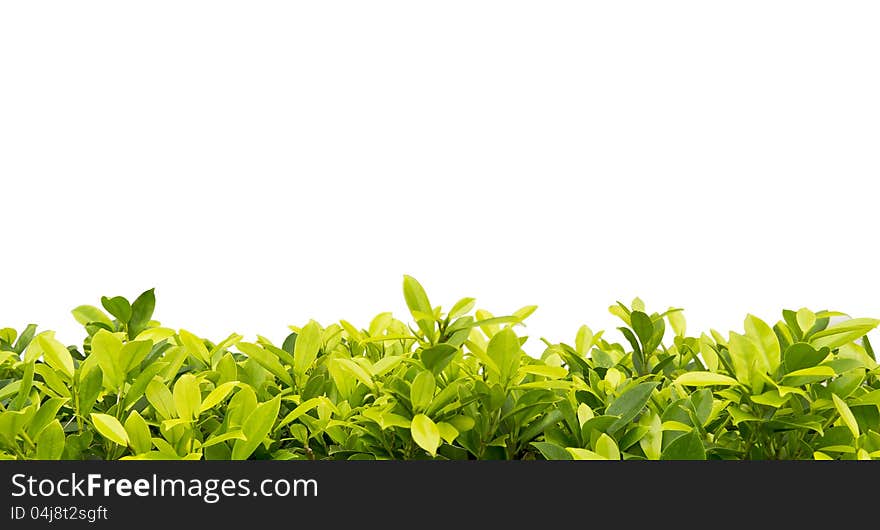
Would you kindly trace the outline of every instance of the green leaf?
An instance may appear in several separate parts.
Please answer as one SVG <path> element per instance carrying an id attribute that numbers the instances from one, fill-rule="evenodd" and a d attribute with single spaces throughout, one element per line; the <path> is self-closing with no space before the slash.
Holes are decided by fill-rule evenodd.
<path id="1" fill-rule="evenodd" d="M 843 399 L 839 398 L 836 394 L 832 394 L 832 398 L 834 405 L 842 420 L 852 434 L 854 438 L 858 438 L 860 434 L 858 424 L 856 419 L 849 407 Z"/>
<path id="2" fill-rule="evenodd" d="M 76 386 L 77 390 L 77 399 L 80 414 L 84 416 L 90 413 L 100 394 L 103 387 L 103 375 L 100 367 L 94 367 L 86 372 L 80 371 L 78 375 L 80 380 Z"/>
<path id="3" fill-rule="evenodd" d="M 281 400 L 279 396 L 269 401 L 258 405 L 249 415 L 242 426 L 241 430 L 247 440 L 237 440 L 234 445 L 231 456 L 232 460 L 244 460 L 250 457 L 257 448 L 263 441 L 272 429 L 279 412 Z"/>
<path id="4" fill-rule="evenodd" d="M 670 308 L 666 315 L 672 329 L 676 336 L 680 337 L 684 337 L 686 333 L 686 320 L 683 311 Z"/>
<path id="5" fill-rule="evenodd" d="M 806 332 L 812 329 L 816 322 L 816 316 L 813 312 L 806 308 L 800 308 L 796 313 L 796 319 L 798 323 L 799 328 L 805 332 Z"/>
<path id="6" fill-rule="evenodd" d="M 96 359 L 104 375 L 105 382 L 111 389 L 116 390 L 120 389 L 125 382 L 125 370 L 121 358 L 121 353 L 123 345 L 122 339 L 116 334 L 100 329 L 92 338 L 92 354 Z"/>
<path id="7" fill-rule="evenodd" d="M 188 373 L 183 375 L 178 379 L 173 388 L 173 398 L 178 417 L 184 420 L 191 420 L 198 417 L 201 406 L 201 396 L 199 382 L 193 375 Z"/>
<path id="8" fill-rule="evenodd" d="M 169 389 L 158 378 L 151 381 L 146 388 L 145 394 L 148 401 L 161 418 L 166 419 L 170 419 L 175 417 L 176 406 L 174 397 Z"/>
<path id="9" fill-rule="evenodd" d="M 78 323 L 85 325 L 94 322 L 98 322 L 112 327 L 112 322 L 108 316 L 102 311 L 100 309 L 90 305 L 81 305 L 70 311 Z"/>
<path id="10" fill-rule="evenodd" d="M 676 438 L 668 445 L 661 455 L 661 460 L 706 460 L 706 452 L 702 441 L 697 431 L 692 431 Z"/>
<path id="11" fill-rule="evenodd" d="M 706 386 L 735 386 L 739 384 L 737 380 L 722 374 L 711 372 L 700 371 L 696 372 L 688 372 L 681 375 L 674 381 L 674 384 L 699 387 Z"/>
<path id="12" fill-rule="evenodd" d="M 40 432 L 44 428 L 51 423 L 55 419 L 58 412 L 64 404 L 66 404 L 69 400 L 65 398 L 50 398 L 41 404 L 26 426 L 26 432 L 31 438 L 35 438 Z"/>
<path id="13" fill-rule="evenodd" d="M 441 343 L 425 349 L 421 353 L 421 359 L 426 368 L 436 374 L 442 371 L 452 360 L 458 352 L 458 348 L 446 343 Z"/>
<path id="14" fill-rule="evenodd" d="M 630 317 L 633 329 L 637 336 L 642 346 L 644 347 L 650 343 L 654 332 L 654 325 L 650 316 L 641 311 L 632 311 Z M 645 351 L 646 355 L 652 352 Z"/>
<path id="15" fill-rule="evenodd" d="M 231 440 L 237 440 L 246 441 L 247 439 L 240 429 L 217 435 L 211 437 L 202 444 L 203 449 L 217 444 Z"/>
<path id="16" fill-rule="evenodd" d="M 750 314 L 746 318 L 744 324 L 746 334 L 753 340 L 756 345 L 760 360 L 758 367 L 767 372 L 775 372 L 781 363 L 781 358 L 780 354 L 781 348 L 777 337 L 772 328 L 762 320 Z"/>
<path id="17" fill-rule="evenodd" d="M 606 410 L 605 415 L 618 416 L 618 418 L 611 426 L 609 432 L 615 432 L 624 427 L 643 410 L 649 399 L 657 383 L 653 382 L 647 382 L 638 384 L 628 389 L 611 403 Z"/>
<path id="18" fill-rule="evenodd" d="M 807 343 L 801 342 L 796 342 L 785 349 L 784 358 L 785 368 L 787 372 L 791 372 L 806 368 L 810 368 L 819 365 L 830 353 L 830 349 L 826 347 L 821 348 L 817 350 Z"/>
<path id="19" fill-rule="evenodd" d="M 427 416 L 423 414 L 418 414 L 412 419 L 411 430 L 411 434 L 415 442 L 432 456 L 436 456 L 436 452 L 440 444 L 441 439 L 439 430 L 436 424 Z"/>
<path id="20" fill-rule="evenodd" d="M 374 383 L 371 375 L 366 369 L 356 362 L 350 359 L 342 358 L 337 358 L 332 360 L 334 365 L 341 367 L 348 373 L 352 375 L 361 382 L 369 387 L 373 387 Z"/>
<path id="21" fill-rule="evenodd" d="M 130 338 L 136 338 L 141 332 L 147 328 L 152 317 L 155 306 L 155 298 L 154 289 L 151 289 L 141 294 L 132 304 L 131 313 L 131 317 L 129 321 L 128 334 Z"/>
<path id="22" fill-rule="evenodd" d="M 129 444 L 135 454 L 146 453 L 152 448 L 151 436 L 148 424 L 137 411 L 132 411 L 124 425 L 125 432 L 127 433 Z"/>
<path id="23" fill-rule="evenodd" d="M 602 433 L 599 437 L 595 445 L 595 452 L 608 460 L 620 460 L 620 453 L 616 441 L 605 433 Z"/>
<path id="24" fill-rule="evenodd" d="M 203 340 L 187 330 L 181 329 L 178 334 L 183 346 L 187 350 L 189 354 L 207 364 L 210 364 L 210 356 L 207 348 Z"/>
<path id="25" fill-rule="evenodd" d="M 607 460 L 607 458 L 593 451 L 581 448 L 571 447 L 566 447 L 566 451 L 571 455 L 573 460 Z"/>
<path id="26" fill-rule="evenodd" d="M 869 318 L 854 318 L 828 326 L 825 330 L 816 333 L 810 338 L 810 342 L 815 348 L 827 347 L 831 349 L 837 348 L 861 338 L 874 329 L 880 324 L 880 320 Z"/>
<path id="27" fill-rule="evenodd" d="M 560 366 L 550 366 L 539 364 L 531 364 L 520 367 L 520 373 L 536 375 L 553 379 L 558 379 L 565 378 L 568 374 L 568 370 Z"/>
<path id="28" fill-rule="evenodd" d="M 278 427 L 282 427 L 296 420 L 316 407 L 327 398 L 323 397 L 318 397 L 307 400 L 299 405 L 279 422 Z"/>
<path id="29" fill-rule="evenodd" d="M 123 345 L 119 353 L 119 366 L 124 378 L 127 378 L 128 373 L 137 368 L 150 352 L 152 348 L 152 342 L 148 340 L 138 340 L 136 341 L 131 341 Z"/>
<path id="30" fill-rule="evenodd" d="M 56 419 L 44 428 L 42 430 L 36 439 L 36 458 L 40 460 L 60 460 L 65 447 L 65 434 L 60 422 Z"/>
<path id="31" fill-rule="evenodd" d="M 223 401 L 239 383 L 238 381 L 229 381 L 218 386 L 207 395 L 203 401 L 199 409 L 200 414 L 209 410 Z"/>
<path id="32" fill-rule="evenodd" d="M 546 460 L 573 460 L 572 455 L 564 447 L 548 442 L 532 442 L 531 445 L 537 449 Z"/>
<path id="33" fill-rule="evenodd" d="M 280 362 L 277 356 L 256 344 L 240 342 L 237 345 L 238 349 L 255 361 L 261 366 L 274 375 L 287 385 L 293 386 L 294 382 L 289 373 Z M 302 341 L 299 339 L 297 345 Z"/>
<path id="34" fill-rule="evenodd" d="M 72 379 L 74 374 L 74 364 L 72 356 L 65 346 L 55 338 L 53 333 L 43 333 L 38 336 L 37 340 L 43 351 L 43 357 L 47 364 L 57 371 L 65 375 L 67 378 Z"/>
<path id="35" fill-rule="evenodd" d="M 509 384 L 517 370 L 519 366 L 522 351 L 519 339 L 511 329 L 507 328 L 500 331 L 493 336 L 490 341 L 487 348 L 487 355 L 495 364 L 499 368 L 501 384 L 505 386 Z"/>
<path id="36" fill-rule="evenodd" d="M 795 387 L 806 385 L 827 379 L 836 375 L 835 371 L 831 367 L 825 366 L 817 366 L 813 367 L 796 370 L 785 375 L 781 382 L 785 385 Z"/>
<path id="37" fill-rule="evenodd" d="M 403 284 L 403 290 L 406 303 L 418 326 L 429 340 L 433 342 L 434 328 L 433 313 L 433 309 L 425 292 L 420 283 L 412 277 L 405 274 Z"/>
<path id="38" fill-rule="evenodd" d="M 305 378 L 305 374 L 315 361 L 322 344 L 322 339 L 320 326 L 317 322 L 311 321 L 303 327 L 295 342 L 293 355 L 295 363 L 294 366 L 294 374 L 299 385 Z"/>
<path id="39" fill-rule="evenodd" d="M 413 381 L 411 388 L 410 396 L 414 412 L 422 412 L 426 410 L 433 398 L 436 387 L 435 379 L 430 371 L 423 371 L 418 374 Z"/>
<path id="40" fill-rule="evenodd" d="M 640 446 L 649 460 L 659 460 L 662 452 L 662 442 L 663 434 L 662 421 L 659 415 L 652 412 L 643 415 L 639 420 L 639 424 L 645 427 L 649 430 L 639 441 Z"/>
<path id="41" fill-rule="evenodd" d="M 123 324 L 127 324 L 131 318 L 132 308 L 128 300 L 121 296 L 117 296 L 110 298 L 103 296 L 101 299 L 101 304 L 106 310 Z"/>
<path id="42" fill-rule="evenodd" d="M 105 438 L 119 445 L 127 446 L 129 442 L 127 433 L 124 427 L 115 417 L 106 414 L 98 413 L 92 413 L 90 416 L 95 429 Z"/>
<path id="43" fill-rule="evenodd" d="M 760 392 L 763 384 L 760 374 L 765 373 L 769 370 L 766 359 L 759 350 L 757 342 L 751 337 L 731 332 L 728 349 L 736 378 L 741 384 L 753 386 L 756 392 Z"/>

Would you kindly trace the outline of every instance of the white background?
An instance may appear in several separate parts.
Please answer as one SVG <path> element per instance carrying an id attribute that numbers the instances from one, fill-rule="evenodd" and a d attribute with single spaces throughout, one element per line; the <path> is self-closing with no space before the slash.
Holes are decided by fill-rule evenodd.
<path id="1" fill-rule="evenodd" d="M 500 315 L 532 303 L 540 305 L 527 330 L 532 336 L 572 342 L 578 325 L 616 326 L 607 305 L 641 295 L 653 310 L 685 306 L 691 331 L 740 329 L 747 311 L 775 322 L 782 307 L 834 308 L 859 316 L 880 316 L 878 251 L 880 152 L 880 5 L 876 2 L 751 1 L 583 2 L 456 1 L 430 2 L 173 2 L 3 2 L 0 15 L 0 325 L 21 327 L 32 321 L 56 330 L 67 344 L 82 338 L 68 310 L 105 294 L 130 296 L 156 286 L 158 320 L 217 340 L 232 331 L 282 340 L 288 325 L 345 318 L 363 327 L 380 310 L 405 316 L 400 280 L 405 272 L 422 280 L 433 303 L 448 307 L 462 296 L 476 296 L 480 305 Z"/>

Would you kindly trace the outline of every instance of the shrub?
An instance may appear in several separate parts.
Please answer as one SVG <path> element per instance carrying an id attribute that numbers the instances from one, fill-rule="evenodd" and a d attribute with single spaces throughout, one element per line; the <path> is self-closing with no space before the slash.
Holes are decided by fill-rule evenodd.
<path id="1" fill-rule="evenodd" d="M 101 298 L 102 308 L 85 305 L 72 310 L 87 334 L 81 346 L 64 346 L 51 331 L 1 329 L 0 334 L 0 457 L 24 459 L 608 459 L 868 459 L 880 457 L 880 371 L 867 335 L 880 321 L 828 311 L 783 311 L 783 319 L 772 326 L 749 314 L 742 333 L 687 335 L 684 314 L 678 309 L 649 313 L 641 300 L 609 308 L 622 321 L 620 342 L 609 342 L 604 333 L 581 327 L 572 344 L 545 342 L 540 359 L 524 354 L 518 326 L 536 309 L 531 305 L 501 318 L 474 308 L 474 298 L 461 299 L 447 312 L 433 305 L 416 279 L 404 277 L 404 296 L 413 318 L 411 326 L 382 312 L 363 330 L 345 321 L 325 327 L 313 321 L 294 329 L 278 346 L 262 335 L 250 343 L 235 333 L 217 343 L 152 320 L 155 298 L 151 289 L 131 303 L 123 297 Z"/>

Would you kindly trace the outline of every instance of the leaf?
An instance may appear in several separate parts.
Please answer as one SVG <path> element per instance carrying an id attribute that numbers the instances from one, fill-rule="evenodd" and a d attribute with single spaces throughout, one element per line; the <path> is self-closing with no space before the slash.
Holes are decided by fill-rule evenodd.
<path id="1" fill-rule="evenodd" d="M 605 457 L 595 452 L 586 449 L 580 448 L 570 447 L 566 447 L 566 451 L 571 455 L 573 460 L 608 460 Z"/>
<path id="2" fill-rule="evenodd" d="M 77 322 L 84 325 L 94 322 L 98 322 L 112 327 L 112 322 L 108 316 L 102 311 L 100 309 L 90 305 L 82 305 L 73 309 L 71 312 Z"/>
<path id="3" fill-rule="evenodd" d="M 347 372 L 369 387 L 373 387 L 374 383 L 372 377 L 366 369 L 353 360 L 344 358 L 337 358 L 332 360 L 334 364 L 342 368 Z"/>
<path id="4" fill-rule="evenodd" d="M 667 317 L 671 327 L 676 336 L 680 337 L 684 337 L 686 332 L 686 320 L 683 311 L 670 308 Z"/>
<path id="5" fill-rule="evenodd" d="M 470 297 L 466 298 L 463 298 L 456 303 L 449 312 L 448 317 L 451 320 L 456 319 L 463 316 L 469 312 L 473 309 L 475 303 L 475 299 Z"/>
<path id="6" fill-rule="evenodd" d="M 294 382 L 289 373 L 280 362 L 277 356 L 256 344 L 244 342 L 238 342 L 237 348 L 287 385 L 293 386 Z M 304 377 L 304 371 L 300 377 Z M 298 340 L 297 345 L 302 341 Z"/>
<path id="7" fill-rule="evenodd" d="M 638 384 L 628 389 L 611 403 L 605 411 L 605 415 L 618 416 L 618 418 L 610 427 L 610 432 L 615 432 L 624 427 L 643 410 L 657 384 L 653 382 L 647 382 Z"/>
<path id="8" fill-rule="evenodd" d="M 36 439 L 36 458 L 39 460 L 60 460 L 65 448 L 65 434 L 60 422 L 56 419 L 44 428 L 42 430 Z"/>
<path id="9" fill-rule="evenodd" d="M 424 290 L 417 280 L 411 276 L 405 275 L 403 283 L 403 290 L 406 303 L 418 326 L 429 340 L 433 339 L 434 330 L 433 313 L 433 309 Z"/>
<path id="10" fill-rule="evenodd" d="M 103 386 L 103 375 L 100 367 L 95 367 L 84 373 L 81 369 L 78 375 L 80 380 L 76 386 L 79 412 L 82 416 L 90 413 L 100 394 Z"/>
<path id="11" fill-rule="evenodd" d="M 126 324 L 129 322 L 132 312 L 132 308 L 128 300 L 121 296 L 117 296 L 110 298 L 102 295 L 101 300 L 102 306 L 112 315 L 118 319 L 121 323 Z"/>
<path id="12" fill-rule="evenodd" d="M 127 446 L 129 442 L 127 433 L 122 424 L 114 417 L 106 414 L 98 413 L 92 413 L 90 416 L 95 429 L 105 438 L 119 445 Z"/>
<path id="13" fill-rule="evenodd" d="M 835 371 L 831 367 L 825 366 L 816 366 L 814 367 L 801 369 L 789 373 L 784 376 L 782 380 L 783 384 L 794 387 L 802 386 L 824 380 L 832 377 L 836 375 Z"/>
<path id="14" fill-rule="evenodd" d="M 874 329 L 880 324 L 880 320 L 869 318 L 857 318 L 847 320 L 828 326 L 825 330 L 815 333 L 810 339 L 810 343 L 817 348 L 826 347 L 834 349 L 861 338 Z"/>
<path id="15" fill-rule="evenodd" d="M 278 427 L 284 426 L 296 420 L 316 407 L 327 398 L 321 397 L 312 398 L 304 402 L 299 405 L 279 422 Z"/>
<path id="16" fill-rule="evenodd" d="M 211 437 L 202 444 L 203 449 L 226 441 L 233 440 L 239 440 L 246 441 L 247 439 L 240 429 L 217 435 Z"/>
<path id="17" fill-rule="evenodd" d="M 781 348 L 777 337 L 772 328 L 762 320 L 750 314 L 746 318 L 744 324 L 746 333 L 756 344 L 758 353 L 761 360 L 758 365 L 759 368 L 767 372 L 775 372 L 779 366 L 781 361 L 780 354 Z"/>
<path id="18" fill-rule="evenodd" d="M 646 457 L 650 460 L 659 460 L 662 452 L 662 445 L 663 431 L 661 417 L 657 414 L 651 412 L 643 415 L 640 419 L 639 424 L 648 428 L 648 432 L 638 441 Z"/>
<path id="19" fill-rule="evenodd" d="M 136 411 L 132 411 L 124 425 L 125 432 L 127 433 L 129 444 L 135 454 L 146 453 L 152 448 L 151 435 L 148 425 L 141 415 Z"/>
<path id="20" fill-rule="evenodd" d="M 158 379 L 154 379 L 147 385 L 145 393 L 147 400 L 161 418 L 168 419 L 175 417 L 176 405 L 174 398 L 170 390 Z"/>
<path id="21" fill-rule="evenodd" d="M 800 329 L 806 332 L 812 329 L 816 322 L 816 316 L 813 312 L 806 308 L 800 308 L 796 313 L 796 320 Z"/>
<path id="22" fill-rule="evenodd" d="M 201 396 L 199 382 L 192 374 L 187 373 L 183 375 L 178 379 L 173 388 L 173 398 L 178 417 L 184 420 L 191 420 L 197 418 L 201 407 Z"/>
<path id="23" fill-rule="evenodd" d="M 706 454 L 705 449 L 699 435 L 695 430 L 676 438 L 668 445 L 661 455 L 661 460 L 706 460 Z"/>
<path id="24" fill-rule="evenodd" d="M 430 371 L 423 371 L 416 376 L 411 387 L 410 397 L 414 412 L 421 412 L 427 409 L 433 398 L 436 387 L 435 380 Z"/>
<path id="25" fill-rule="evenodd" d="M 491 338 L 487 348 L 487 354 L 499 369 L 501 384 L 505 386 L 509 384 L 513 377 L 519 367 L 521 352 L 521 345 L 519 339 L 511 329 L 507 328 L 500 331 Z"/>
<path id="26" fill-rule="evenodd" d="M 448 443 L 453 443 L 455 439 L 460 435 L 459 431 L 452 425 L 448 423 L 444 422 L 438 422 L 437 425 L 438 430 L 442 439 Z"/>
<path id="27" fill-rule="evenodd" d="M 421 352 L 421 359 L 426 368 L 436 374 L 442 371 L 448 365 L 458 352 L 458 348 L 446 343 L 441 343 L 425 349 Z"/>
<path id="28" fill-rule="evenodd" d="M 548 442 L 533 442 L 529 444 L 536 448 L 546 460 L 573 460 L 572 454 L 567 451 L 564 447 Z"/>
<path id="29" fill-rule="evenodd" d="M 244 460 L 249 458 L 270 432 L 279 412 L 281 400 L 279 396 L 270 401 L 260 404 L 250 413 L 242 426 L 241 430 L 247 440 L 237 440 L 234 445 L 231 456 L 231 460 Z"/>
<path id="30" fill-rule="evenodd" d="M 602 433 L 599 437 L 595 445 L 595 452 L 600 455 L 609 460 L 620 460 L 620 453 L 616 441 L 605 433 Z"/>
<path id="31" fill-rule="evenodd" d="M 740 384 L 737 380 L 722 374 L 711 372 L 700 371 L 696 372 L 688 372 L 681 375 L 674 381 L 674 384 L 699 387 L 706 386 L 735 386 Z"/>
<path id="32" fill-rule="evenodd" d="M 67 378 L 72 379 L 74 374 L 74 364 L 72 356 L 65 346 L 56 339 L 53 333 L 43 333 L 36 338 L 43 351 L 43 357 L 47 364 L 57 371 L 65 375 Z"/>
<path id="33" fill-rule="evenodd" d="M 63 405 L 69 401 L 67 398 L 50 398 L 41 404 L 26 426 L 26 432 L 30 437 L 35 438 L 40 432 L 44 428 L 51 423 L 55 419 L 58 412 Z"/>
<path id="34" fill-rule="evenodd" d="M 519 371 L 524 374 L 528 374 L 537 375 L 553 379 L 557 379 L 564 378 L 568 375 L 568 371 L 564 367 L 556 366 L 550 366 L 538 364 L 531 364 L 520 367 Z"/>
<path id="35" fill-rule="evenodd" d="M 199 409 L 200 414 L 209 410 L 224 400 L 239 383 L 238 381 L 229 381 L 218 386 L 207 395 L 203 401 Z"/>
<path id="36" fill-rule="evenodd" d="M 832 398 L 835 408 L 846 426 L 848 427 L 854 438 L 858 438 L 860 434 L 858 424 L 856 419 L 849 407 L 843 399 L 839 398 L 836 394 L 832 394 Z"/>
<path id="37" fill-rule="evenodd" d="M 750 337 L 731 332 L 728 347 L 735 376 L 738 381 L 743 384 L 755 387 L 754 391 L 761 391 L 760 386 L 764 383 L 759 379 L 753 376 L 753 372 L 762 373 L 766 373 L 769 369 L 766 363 L 766 359 L 759 351 L 756 341 Z"/>
<path id="38" fill-rule="evenodd" d="M 654 333 L 654 325 L 650 316 L 641 311 L 632 311 L 630 317 L 633 329 L 639 340 L 643 348 L 650 343 Z M 651 353 L 650 351 L 643 352 L 647 355 Z"/>
<path id="39" fill-rule="evenodd" d="M 187 349 L 188 353 L 192 355 L 196 358 L 207 364 L 210 364 L 210 355 L 204 341 L 192 333 L 184 329 L 180 329 L 178 335 L 179 336 L 183 346 Z"/>
<path id="40" fill-rule="evenodd" d="M 436 451 L 440 444 L 441 439 L 439 430 L 436 424 L 427 416 L 423 414 L 418 414 L 412 419 L 411 430 L 411 434 L 415 442 L 432 456 L 436 456 Z"/>
<path id="41" fill-rule="evenodd" d="M 830 353 L 830 349 L 826 347 L 821 348 L 817 350 L 807 343 L 801 342 L 796 342 L 791 345 L 785 350 L 784 357 L 785 368 L 787 372 L 791 372 L 816 366 L 824 360 Z"/>
<path id="42" fill-rule="evenodd" d="M 148 340 L 136 340 L 124 344 L 119 353 L 119 366 L 125 379 L 129 373 L 137 368 L 150 352 L 152 348 L 152 342 Z"/>
<path id="43" fill-rule="evenodd" d="M 580 356 L 586 357 L 592 346 L 594 335 L 592 331 L 587 325 L 583 325 L 577 332 L 575 343 L 575 349 Z"/>
<path id="44" fill-rule="evenodd" d="M 129 321 L 128 334 L 130 338 L 136 338 L 141 332 L 147 328 L 152 316 L 155 306 L 155 298 L 154 289 L 151 289 L 141 294 L 132 304 L 131 317 Z"/>
<path id="45" fill-rule="evenodd" d="M 320 326 L 317 322 L 311 321 L 303 327 L 295 342 L 293 355 L 295 363 L 293 368 L 295 377 L 299 385 L 304 379 L 306 373 L 316 359 L 322 343 L 321 331 Z"/>
<path id="46" fill-rule="evenodd" d="M 125 375 L 121 360 L 121 353 L 123 345 L 122 339 L 116 334 L 102 329 L 97 332 L 92 338 L 91 349 L 92 347 L 92 354 L 96 359 L 104 375 L 105 382 L 111 389 L 116 390 L 120 389 L 125 382 Z"/>

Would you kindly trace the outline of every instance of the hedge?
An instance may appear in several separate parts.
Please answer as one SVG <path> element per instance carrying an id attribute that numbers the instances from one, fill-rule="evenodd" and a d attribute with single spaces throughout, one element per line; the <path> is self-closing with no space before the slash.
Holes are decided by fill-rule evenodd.
<path id="1" fill-rule="evenodd" d="M 409 324 L 382 312 L 363 329 L 343 320 L 325 327 L 314 321 L 293 328 L 279 345 L 260 335 L 252 342 L 235 333 L 216 343 L 182 329 L 170 329 L 153 320 L 154 290 L 147 291 L 131 302 L 121 296 L 101 298 L 101 307 L 82 305 L 71 312 L 87 333 L 81 346 L 65 346 L 51 331 L 0 329 L 0 459 L 334 459 L 472 459 L 637 460 L 880 459 L 880 369 L 867 335 L 880 321 L 831 311 L 785 310 L 773 326 L 749 314 L 742 333 L 688 335 L 681 309 L 649 313 L 641 299 L 609 308 L 621 320 L 618 342 L 583 325 L 571 343 L 544 341 L 540 359 L 523 353 L 522 323 L 536 308 L 530 305 L 500 318 L 476 307 L 474 298 L 462 298 L 447 311 L 432 304 L 418 281 L 406 276 L 402 291 L 413 320 Z"/>

